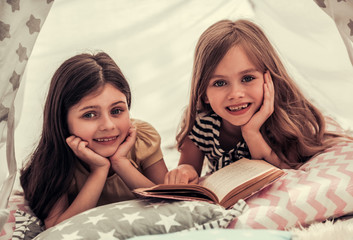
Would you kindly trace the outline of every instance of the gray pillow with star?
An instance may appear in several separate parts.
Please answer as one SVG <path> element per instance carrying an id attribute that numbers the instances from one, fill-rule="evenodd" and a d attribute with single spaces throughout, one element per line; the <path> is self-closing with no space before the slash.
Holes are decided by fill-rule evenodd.
<path id="1" fill-rule="evenodd" d="M 198 230 L 216 228 L 225 228 L 231 220 L 242 214 L 247 208 L 246 203 L 241 199 L 232 209 L 225 209 L 221 206 L 205 202 L 197 201 L 184 201 L 153 199 L 138 199 L 110 204 L 94 208 L 77 215 L 39 234 L 35 239 L 49 239 L 53 240 L 60 239 L 127 239 L 135 236 L 159 234 L 188 230 Z"/>

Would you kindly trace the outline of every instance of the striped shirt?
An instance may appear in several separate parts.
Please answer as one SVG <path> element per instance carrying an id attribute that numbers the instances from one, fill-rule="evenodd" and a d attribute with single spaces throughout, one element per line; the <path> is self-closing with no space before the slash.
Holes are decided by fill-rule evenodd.
<path id="1" fill-rule="evenodd" d="M 190 131 L 189 137 L 204 154 L 208 161 L 208 166 L 209 170 L 206 172 L 214 172 L 240 159 L 241 158 L 251 158 L 250 153 L 245 141 L 243 139 L 237 143 L 234 143 L 234 148 L 228 151 L 223 150 L 220 145 L 219 140 L 221 123 L 221 119 L 218 115 L 213 112 L 207 114 L 203 113 L 197 115 L 194 125 L 191 132 Z"/>

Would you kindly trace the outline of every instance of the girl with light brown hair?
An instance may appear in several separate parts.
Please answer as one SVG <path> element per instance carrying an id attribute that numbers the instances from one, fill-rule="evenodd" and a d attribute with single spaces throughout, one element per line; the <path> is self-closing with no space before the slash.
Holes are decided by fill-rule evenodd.
<path id="1" fill-rule="evenodd" d="M 177 138 L 177 146 L 181 154 L 178 167 L 169 172 L 165 178 L 165 183 L 197 183 L 202 169 L 204 158 L 207 158 L 209 168 L 211 173 L 241 158 L 262 159 L 280 168 L 296 168 L 308 160 L 313 156 L 336 143 L 343 136 L 325 131 L 325 119 L 321 112 L 311 103 L 305 97 L 287 72 L 274 48 L 260 27 L 248 20 L 221 20 L 208 28 L 200 37 L 195 50 L 190 99 Z"/>

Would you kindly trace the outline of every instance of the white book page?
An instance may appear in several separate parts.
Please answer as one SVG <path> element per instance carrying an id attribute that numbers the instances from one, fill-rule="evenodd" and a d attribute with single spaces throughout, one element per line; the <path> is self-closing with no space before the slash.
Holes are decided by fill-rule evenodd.
<path id="1" fill-rule="evenodd" d="M 201 185 L 212 190 L 218 197 L 220 201 L 232 190 L 238 186 L 267 172 L 272 169 L 277 168 L 262 160 L 257 160 L 241 159 L 219 170 L 205 178 Z"/>

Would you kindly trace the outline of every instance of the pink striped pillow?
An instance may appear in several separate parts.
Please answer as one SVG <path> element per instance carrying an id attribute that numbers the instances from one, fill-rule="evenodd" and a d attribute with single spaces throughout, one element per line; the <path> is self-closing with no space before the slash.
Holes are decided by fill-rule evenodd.
<path id="1" fill-rule="evenodd" d="M 347 141 L 339 144 L 315 156 L 298 170 L 286 170 L 287 174 L 272 185 L 264 189 L 246 200 L 250 209 L 233 221 L 227 228 L 241 228 L 274 229 L 283 230 L 295 226 L 306 226 L 314 222 L 320 222 L 328 219 L 340 217 L 353 212 L 353 142 Z M 338 130 L 339 125 L 334 125 L 330 122 L 330 127 L 334 130 Z"/>

